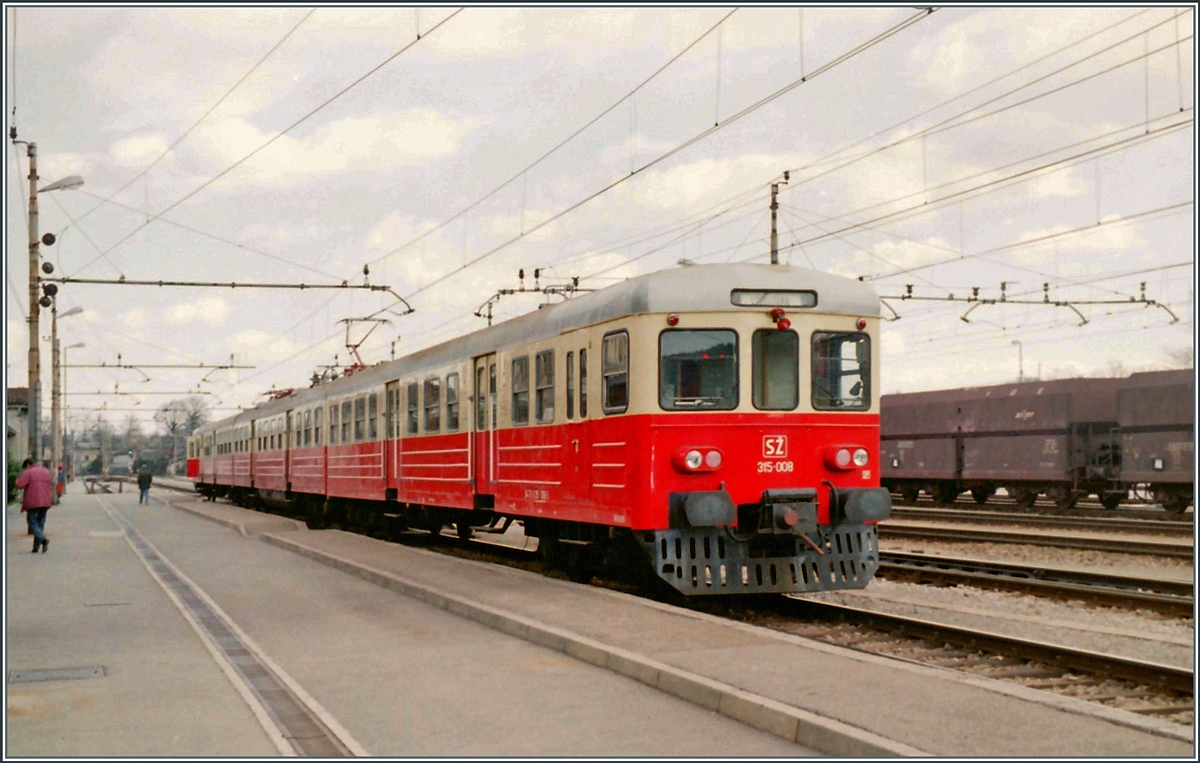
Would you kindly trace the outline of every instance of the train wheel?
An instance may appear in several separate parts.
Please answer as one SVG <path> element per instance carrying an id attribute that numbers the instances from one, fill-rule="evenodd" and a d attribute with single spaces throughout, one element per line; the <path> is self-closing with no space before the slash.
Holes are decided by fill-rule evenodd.
<path id="1" fill-rule="evenodd" d="M 1053 501 L 1058 509 L 1069 509 L 1074 507 L 1077 502 L 1079 497 L 1074 491 L 1069 488 L 1063 487 L 1055 487 L 1049 489 L 1046 493 L 1047 498 Z"/>
<path id="2" fill-rule="evenodd" d="M 1175 494 L 1171 494 L 1165 500 L 1161 501 L 1163 507 L 1168 513 L 1177 514 L 1183 513 L 1192 501 L 1191 496 Z"/>
<path id="3" fill-rule="evenodd" d="M 977 504 L 982 505 L 986 504 L 987 500 L 993 494 L 993 490 L 986 488 L 975 488 L 970 491 L 973 499 Z"/>
<path id="4" fill-rule="evenodd" d="M 906 503 L 913 504 L 917 502 L 920 493 L 920 489 L 915 487 L 906 487 L 901 488 L 900 493 L 901 497 Z"/>
<path id="5" fill-rule="evenodd" d="M 1014 497 L 1017 506 L 1021 508 L 1029 508 L 1033 507 L 1039 494 L 1034 490 L 1026 489 L 1009 488 L 1007 492 Z"/>
<path id="6" fill-rule="evenodd" d="M 934 496 L 937 502 L 947 504 L 953 504 L 956 500 L 961 491 L 958 490 L 957 486 L 950 484 L 942 484 L 937 487 Z"/>
<path id="7" fill-rule="evenodd" d="M 1104 508 L 1110 510 L 1115 510 L 1120 504 L 1124 498 L 1123 494 L 1117 493 L 1112 493 L 1101 496 L 1101 502 Z"/>

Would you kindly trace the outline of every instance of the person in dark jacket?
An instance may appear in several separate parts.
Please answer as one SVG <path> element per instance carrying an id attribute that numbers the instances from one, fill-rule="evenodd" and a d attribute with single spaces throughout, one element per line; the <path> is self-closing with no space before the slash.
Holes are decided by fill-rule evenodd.
<path id="1" fill-rule="evenodd" d="M 147 466 L 143 464 L 137 476 L 137 482 L 140 493 L 139 496 L 139 504 L 144 503 L 149 504 L 149 491 L 152 481 L 152 476 L 149 471 Z"/>
<path id="2" fill-rule="evenodd" d="M 29 527 L 34 536 L 32 552 L 37 554 L 39 547 L 44 554 L 48 547 L 48 541 L 45 537 L 44 530 L 47 513 L 53 502 L 53 493 L 54 487 L 53 478 L 46 466 L 33 462 L 17 477 L 16 486 L 24 490 L 22 502 L 22 511 L 27 513 Z"/>

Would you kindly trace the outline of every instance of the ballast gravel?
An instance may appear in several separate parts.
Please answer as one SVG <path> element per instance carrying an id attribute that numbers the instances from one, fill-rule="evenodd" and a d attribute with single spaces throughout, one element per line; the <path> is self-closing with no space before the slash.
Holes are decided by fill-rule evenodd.
<path id="1" fill-rule="evenodd" d="M 915 553 L 1057 567 L 1107 573 L 1194 581 L 1195 575 L 1192 560 L 1160 557 L 1147 555 L 1014 544 L 925 541 L 906 539 L 890 539 L 880 538 L 880 550 Z"/>

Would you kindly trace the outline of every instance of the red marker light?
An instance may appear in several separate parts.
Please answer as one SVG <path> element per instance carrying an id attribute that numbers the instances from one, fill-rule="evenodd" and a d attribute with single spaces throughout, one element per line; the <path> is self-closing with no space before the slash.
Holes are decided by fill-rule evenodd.
<path id="1" fill-rule="evenodd" d="M 776 307 L 771 310 L 769 314 L 773 322 L 777 322 L 782 319 L 786 312 L 781 308 Z"/>
<path id="2" fill-rule="evenodd" d="M 667 318 L 668 325 L 672 326 L 676 326 L 679 321 L 678 315 L 674 314 L 670 314 Z"/>
<path id="3" fill-rule="evenodd" d="M 777 326 L 780 330 L 787 330 L 791 328 L 791 324 L 790 319 L 784 318 L 778 321 Z"/>
<path id="4" fill-rule="evenodd" d="M 709 359 L 709 354 L 707 353 L 703 353 L 702 355 L 702 359 Z"/>
<path id="5" fill-rule="evenodd" d="M 856 326 L 860 330 L 866 329 L 867 322 L 865 319 L 861 318 L 857 320 Z"/>

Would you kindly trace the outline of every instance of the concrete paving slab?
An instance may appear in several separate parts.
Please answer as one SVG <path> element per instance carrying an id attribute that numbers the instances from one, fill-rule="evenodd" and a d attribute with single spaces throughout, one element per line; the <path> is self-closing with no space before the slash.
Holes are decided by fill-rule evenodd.
<path id="1" fill-rule="evenodd" d="M 428 602 L 439 597 L 470 603 L 494 619 L 498 610 L 514 627 L 501 622 L 500 628 L 558 647 L 562 636 L 538 633 L 573 634 L 603 647 L 627 651 L 622 674 L 631 674 L 627 660 L 642 661 L 645 674 L 656 661 L 697 677 L 857 729 L 898 749 L 925 750 L 940 755 L 1000 756 L 1083 755 L 1190 756 L 1193 746 L 1190 731 L 1168 723 L 1039 692 L 1012 693 L 1010 685 L 862 654 L 658 604 L 598 588 L 576 585 L 516 570 L 456 558 L 337 531 L 322 531 L 288 536 L 265 534 L 263 540 L 298 551 L 379 584 L 395 584 Z M 698 693 L 702 706 L 712 705 L 712 694 Z M 678 682 L 673 672 L 665 684 Z M 801 741 L 811 745 L 816 736 Z"/>
<path id="2" fill-rule="evenodd" d="M 99 505 L 105 501 L 227 616 L 255 647 L 373 756 L 715 756 L 808 757 L 817 751 L 756 730 L 600 668 L 394 593 L 193 515 L 157 505 L 137 506 L 135 496 L 86 496 L 51 511 L 49 554 L 8 554 L 9 664 L 29 668 L 102 663 L 114 670 L 102 679 L 9 687 L 8 754 L 45 756 L 252 757 L 279 754 L 234 688 Z M 10 535 L 17 534 L 13 511 L 8 518 Z"/>

